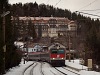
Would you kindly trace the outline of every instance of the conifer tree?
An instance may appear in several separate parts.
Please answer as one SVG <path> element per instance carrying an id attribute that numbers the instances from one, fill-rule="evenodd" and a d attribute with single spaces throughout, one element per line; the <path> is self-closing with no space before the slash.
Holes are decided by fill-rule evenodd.
<path id="1" fill-rule="evenodd" d="M 1 15 L 0 18 L 0 73 L 4 73 L 5 71 L 6 70 L 10 68 L 19 64 L 21 58 L 20 57 L 16 51 L 16 46 L 15 48 L 14 43 L 15 39 L 14 41 L 15 36 L 14 38 L 12 31 L 13 33 L 12 29 L 13 31 L 13 25 L 11 23 L 11 13 L 7 13 L 9 14 L 4 15 L 1 19 Z M 0 5 L 0 11 L 1 9 L 0 13 L 3 14 L 4 14 L 9 11 L 10 12 L 10 5 L 8 4 L 8 0 L 4 0 L 0 1 L 1 2 Z M 5 51 L 3 50 L 4 46 L 6 46 L 6 50 Z M 3 27 L 5 24 L 5 29 Z M 5 39 L 4 37 L 5 34 Z M 5 32 L 3 31 L 5 30 Z"/>
<path id="2" fill-rule="evenodd" d="M 0 74 L 3 73 L 3 64 L 4 66 L 3 61 L 3 36 L 2 38 L 3 34 L 3 30 L 2 28 L 3 22 L 2 23 L 3 19 L 1 16 L 1 15 L 3 12 L 3 5 L 4 1 L 2 0 L 0 0 Z"/>

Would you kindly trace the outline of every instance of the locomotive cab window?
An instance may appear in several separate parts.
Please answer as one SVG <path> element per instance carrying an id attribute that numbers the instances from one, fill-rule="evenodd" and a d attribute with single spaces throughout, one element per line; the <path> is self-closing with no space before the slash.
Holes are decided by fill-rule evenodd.
<path id="1" fill-rule="evenodd" d="M 57 53 L 57 50 L 51 50 L 51 53 L 55 53 L 53 54 Z"/>
<path id="2" fill-rule="evenodd" d="M 51 53 L 56 54 L 63 54 L 64 52 L 64 50 L 62 49 L 58 50 L 51 50 Z"/>
<path id="3" fill-rule="evenodd" d="M 64 52 L 64 50 L 58 50 L 58 54 L 63 54 Z"/>

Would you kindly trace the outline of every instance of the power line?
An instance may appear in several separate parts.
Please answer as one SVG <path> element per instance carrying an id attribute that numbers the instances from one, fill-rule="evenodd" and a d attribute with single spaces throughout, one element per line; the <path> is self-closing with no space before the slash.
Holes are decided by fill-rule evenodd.
<path id="1" fill-rule="evenodd" d="M 100 17 L 99 15 L 92 14 L 83 12 L 78 11 L 74 11 L 77 12 L 89 15 L 94 16 Z"/>
<path id="2" fill-rule="evenodd" d="M 95 13 L 98 14 L 100 13 L 100 12 Z"/>
<path id="3" fill-rule="evenodd" d="M 54 5 L 57 6 L 60 2 L 61 0 L 60 0 Z"/>
<path id="4" fill-rule="evenodd" d="M 83 11 L 99 11 L 100 9 L 94 9 L 92 10 L 80 10 Z"/>
<path id="5" fill-rule="evenodd" d="M 98 12 L 94 14 L 99 14 L 100 13 L 100 10 L 100 9 L 94 9 L 92 10 L 80 10 L 83 11 L 99 11 L 99 12 Z"/>
<path id="6" fill-rule="evenodd" d="M 97 1 L 98 0 L 95 0 L 93 1 L 87 5 L 79 9 L 80 10 L 89 6 Z"/>

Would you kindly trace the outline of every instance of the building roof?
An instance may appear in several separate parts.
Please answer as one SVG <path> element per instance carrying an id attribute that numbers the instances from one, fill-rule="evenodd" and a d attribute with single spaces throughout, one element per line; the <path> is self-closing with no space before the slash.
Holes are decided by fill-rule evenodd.
<path id="1" fill-rule="evenodd" d="M 56 48 L 54 47 L 58 48 L 56 47 L 63 48 L 67 48 L 65 46 L 59 43 L 55 43 L 49 46 L 49 50 L 52 48 Z"/>
<path id="2" fill-rule="evenodd" d="M 68 18 L 62 17 L 19 17 L 19 20 L 28 20 L 26 19 L 31 20 L 47 20 L 51 19 L 62 20 L 68 20 L 69 22 Z M 12 17 L 12 21 L 14 18 L 15 17 Z"/>

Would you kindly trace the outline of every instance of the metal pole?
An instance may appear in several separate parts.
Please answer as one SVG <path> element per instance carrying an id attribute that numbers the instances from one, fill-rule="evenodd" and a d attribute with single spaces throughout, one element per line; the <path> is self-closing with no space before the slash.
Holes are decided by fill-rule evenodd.
<path id="1" fill-rule="evenodd" d="M 70 61 L 70 37 L 69 30 L 68 32 L 69 36 L 68 34 L 69 44 L 68 42 L 69 46 L 69 63 Z"/>
<path id="2" fill-rule="evenodd" d="M 27 63 L 28 61 L 28 38 L 26 41 L 26 45 L 27 57 Z"/>
<path id="3" fill-rule="evenodd" d="M 3 67 L 4 65 L 4 74 L 5 72 L 5 55 L 6 49 L 5 36 L 5 32 L 6 28 L 5 23 L 5 16 L 9 14 L 11 12 L 9 11 L 5 12 L 2 12 L 4 13 L 0 15 L 0 17 L 3 17 L 3 29 L 2 27 L 3 31 L 3 40 L 4 44 L 3 48 L 4 52 L 3 50 L 4 54 L 4 58 L 3 59 L 4 63 Z M 5 9 L 5 7 L 2 8 Z"/>
<path id="4" fill-rule="evenodd" d="M 73 53 L 73 64 L 74 62 L 74 51 Z"/>
<path id="5" fill-rule="evenodd" d="M 3 33 L 4 41 L 3 39 L 5 45 L 5 15 L 3 18 Z"/>
<path id="6" fill-rule="evenodd" d="M 4 55 L 3 59 L 4 63 L 3 65 L 4 69 L 4 74 L 5 72 L 5 54 L 6 50 L 5 37 L 5 16 L 3 16 L 3 38 L 4 44 L 3 49 Z"/>

